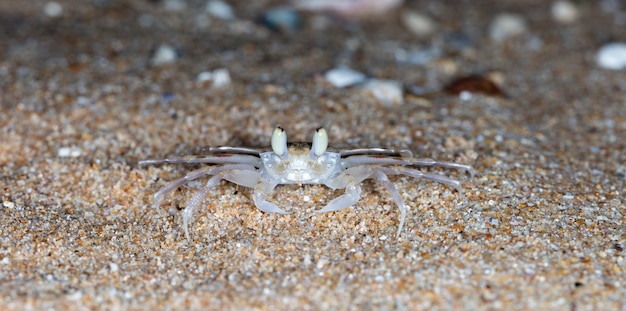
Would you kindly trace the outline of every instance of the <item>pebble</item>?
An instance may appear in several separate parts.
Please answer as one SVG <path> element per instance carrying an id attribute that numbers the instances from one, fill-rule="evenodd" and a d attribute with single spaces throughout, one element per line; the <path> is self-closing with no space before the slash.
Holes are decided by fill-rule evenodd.
<path id="1" fill-rule="evenodd" d="M 3 207 L 10 209 L 16 208 L 15 207 L 15 203 L 10 201 L 3 201 Z"/>
<path id="2" fill-rule="evenodd" d="M 74 147 L 63 147 L 58 149 L 57 154 L 58 157 L 78 157 L 82 155 L 82 152 L 80 148 Z"/>
<path id="3" fill-rule="evenodd" d="M 43 9 L 45 14 L 49 17 L 56 18 L 56 17 L 60 17 L 63 13 L 63 9 L 62 5 L 57 2 L 53 1 L 49 1 L 44 5 Z"/>
<path id="4" fill-rule="evenodd" d="M 324 78 L 331 84 L 335 87 L 339 88 L 343 88 L 353 86 L 364 82 L 367 80 L 367 76 L 364 74 L 347 67 L 337 67 L 339 68 L 334 68 L 328 71 L 324 74 Z"/>
<path id="5" fill-rule="evenodd" d="M 385 80 L 371 79 L 364 84 L 362 88 L 366 91 L 371 93 L 374 97 L 386 105 L 402 104 L 404 99 L 403 97 L 404 93 L 402 84 L 400 82 L 392 80 Z"/>
<path id="6" fill-rule="evenodd" d="M 329 12 L 340 15 L 347 18 L 359 19 L 360 18 L 379 17 L 388 14 L 403 4 L 405 0 L 292 0 L 293 5 L 298 9 L 303 10 L 317 12 Z"/>
<path id="7" fill-rule="evenodd" d="M 565 24 L 569 24 L 574 22 L 578 19 L 579 15 L 579 11 L 575 4 L 569 1 L 561 0 L 553 3 L 551 9 L 551 13 L 554 20 L 560 23 Z"/>
<path id="8" fill-rule="evenodd" d="M 521 16 L 507 13 L 503 13 L 496 16 L 492 22 L 490 26 L 490 36 L 492 40 L 497 41 L 502 41 L 512 37 L 520 35 L 527 32 L 526 22 Z"/>
<path id="9" fill-rule="evenodd" d="M 225 20 L 231 20 L 235 18 L 234 13 L 232 8 L 229 4 L 224 1 L 218 0 L 211 0 L 206 3 L 206 11 L 211 15 L 220 19 Z"/>
<path id="10" fill-rule="evenodd" d="M 265 26 L 271 30 L 275 31 L 292 32 L 300 28 L 301 22 L 300 15 L 294 9 L 286 7 L 278 7 L 269 10 L 264 13 L 260 18 L 260 22 Z"/>
<path id="11" fill-rule="evenodd" d="M 615 70 L 620 70 L 626 68 L 626 43 L 617 42 L 615 43 L 610 43 L 605 45 L 600 48 L 596 56 L 597 63 L 601 68 Z"/>
<path id="12" fill-rule="evenodd" d="M 473 98 L 473 94 L 471 92 L 467 91 L 463 91 L 458 94 L 460 101 L 469 101 Z"/>
<path id="13" fill-rule="evenodd" d="M 435 31 L 435 22 L 428 16 L 419 12 L 411 10 L 406 10 L 402 12 L 401 18 L 404 25 L 410 32 L 420 37 L 426 37 L 432 35 Z"/>
<path id="14" fill-rule="evenodd" d="M 167 44 L 161 44 L 156 50 L 153 55 L 150 62 L 154 66 L 159 66 L 172 63 L 177 59 L 177 53 L 175 49 L 171 46 Z"/>
<path id="15" fill-rule="evenodd" d="M 209 81 L 213 83 L 212 84 L 211 89 L 217 89 L 226 87 L 231 84 L 232 80 L 228 69 L 224 68 L 220 68 L 215 70 L 211 72 L 205 71 L 207 72 L 202 72 L 198 74 L 197 79 L 198 82 L 205 82 Z"/>
<path id="16" fill-rule="evenodd" d="M 329 70 L 324 74 L 324 78 L 333 86 L 339 88 L 345 88 L 361 84 L 361 89 L 371 94 L 385 105 L 402 104 L 404 100 L 404 89 L 402 83 L 392 80 L 383 80 L 368 78 L 365 74 L 347 67 L 339 67 Z"/>

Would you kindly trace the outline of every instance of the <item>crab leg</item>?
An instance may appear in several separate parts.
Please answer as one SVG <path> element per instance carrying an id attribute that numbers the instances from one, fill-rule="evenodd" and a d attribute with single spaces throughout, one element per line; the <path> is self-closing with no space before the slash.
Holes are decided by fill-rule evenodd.
<path id="1" fill-rule="evenodd" d="M 219 172 L 209 179 L 206 185 L 195 193 L 191 200 L 189 202 L 184 211 L 183 219 L 185 234 L 188 241 L 190 241 L 190 237 L 188 227 L 192 217 L 192 214 L 195 209 L 207 195 L 209 191 L 217 185 L 222 179 L 227 180 L 239 185 L 247 187 L 252 187 L 257 183 L 261 176 L 251 167 L 245 168 L 245 166 L 227 165 L 225 170 Z"/>
<path id="2" fill-rule="evenodd" d="M 428 167 L 432 166 L 436 166 L 448 168 L 460 169 L 470 173 L 473 177 L 473 170 L 471 166 L 452 162 L 440 161 L 427 158 L 393 158 L 377 156 L 368 156 L 370 155 L 363 156 L 362 155 L 347 157 L 344 161 L 351 167 L 362 165 L 395 165 L 418 166 Z"/>
<path id="3" fill-rule="evenodd" d="M 183 218 L 183 225 L 185 233 L 186 239 L 189 241 L 191 241 L 189 233 L 189 223 L 191 219 L 193 212 L 199 203 L 206 197 L 210 190 L 218 184 L 224 177 L 224 172 L 223 172 L 211 177 L 208 181 L 206 185 L 196 192 L 189 202 L 184 211 Z"/>
<path id="4" fill-rule="evenodd" d="M 439 161 L 428 158 L 413 158 L 409 159 L 402 160 L 405 162 L 404 165 L 425 166 L 425 167 L 430 166 L 436 166 L 440 167 L 457 169 L 462 170 L 469 173 L 473 178 L 474 172 L 472 166 L 464 164 L 457 163 L 444 161 Z"/>
<path id="5" fill-rule="evenodd" d="M 359 184 L 365 179 L 374 176 L 379 180 L 390 194 L 401 213 L 400 218 L 400 222 L 396 236 L 399 236 L 403 228 L 405 221 L 407 208 L 400 194 L 384 172 L 379 169 L 374 169 L 368 166 L 358 166 L 349 169 L 324 185 L 333 189 L 346 188 L 346 193 L 330 202 L 322 209 L 315 211 L 319 213 L 323 212 L 340 210 L 348 207 L 354 204 L 359 199 L 360 193 L 360 188 Z"/>
<path id="6" fill-rule="evenodd" d="M 253 199 L 256 207 L 263 211 L 267 213 L 273 213 L 288 214 L 292 213 L 283 210 L 273 203 L 267 201 L 267 196 L 272 193 L 277 184 L 263 181 L 259 181 L 254 187 Z"/>
<path id="7" fill-rule="evenodd" d="M 350 167 L 355 167 L 365 165 L 402 165 L 406 163 L 405 159 L 380 156 L 360 155 L 356 155 L 345 158 L 345 163 Z"/>
<path id="8" fill-rule="evenodd" d="M 374 174 L 377 178 L 383 185 L 390 194 L 395 203 L 400 210 L 401 213 L 400 218 L 400 222 L 396 236 L 399 237 L 403 228 L 405 221 L 407 208 L 401 195 L 398 191 L 394 185 L 388 178 L 386 174 L 382 171 L 378 169 L 374 171 Z"/>
<path id="9" fill-rule="evenodd" d="M 183 177 L 169 183 L 157 192 L 154 195 L 154 208 L 161 214 L 159 207 L 161 199 L 166 195 L 177 188 L 189 182 L 205 175 L 214 175 L 224 171 L 231 170 L 250 170 L 254 171 L 256 169 L 252 166 L 247 164 L 232 164 L 230 165 L 225 165 L 216 167 L 212 166 L 202 168 L 191 172 L 187 174 Z"/>
<path id="10" fill-rule="evenodd" d="M 436 174 L 427 173 L 414 169 L 407 167 L 382 167 L 378 169 L 386 174 L 393 175 L 403 175 L 416 178 L 424 179 L 441 183 L 452 187 L 457 190 L 463 201 L 465 201 L 465 196 L 462 191 L 461 184 L 459 181 L 443 176 Z"/>
<path id="11" fill-rule="evenodd" d="M 337 211 L 351 206 L 357 202 L 360 196 L 361 190 L 359 183 L 352 177 L 348 175 L 344 175 L 326 183 L 327 186 L 333 189 L 345 188 L 345 193 L 342 195 L 330 201 L 326 206 L 319 210 L 314 211 L 318 213 L 332 211 Z"/>
<path id="12" fill-rule="evenodd" d="M 360 183 L 364 180 L 372 176 L 373 172 L 371 168 L 367 166 L 355 166 L 357 167 L 352 167 L 346 170 L 329 181 L 328 181 L 323 184 L 332 189 L 345 189 L 345 193 L 342 195 L 330 201 L 326 206 L 319 210 L 314 211 L 318 213 L 332 211 L 337 211 L 349 207 L 358 201 L 361 191 Z"/>
<path id="13" fill-rule="evenodd" d="M 373 156 L 375 155 L 391 157 L 394 156 L 398 156 L 404 158 L 411 158 L 413 153 L 409 150 L 403 149 L 395 150 L 397 149 L 373 148 L 360 148 L 358 149 L 353 149 L 339 152 L 342 158 L 345 158 L 357 155 L 368 156 Z"/>
<path id="14" fill-rule="evenodd" d="M 209 149 L 209 152 L 213 154 L 219 154 L 226 153 L 231 154 L 252 155 L 258 157 L 260 153 L 259 149 L 244 147 L 239 147 L 224 146 L 220 147 L 213 147 Z"/>
<path id="15" fill-rule="evenodd" d="M 160 159 L 151 159 L 139 161 L 138 164 L 139 166 L 156 164 L 161 164 L 165 163 L 172 164 L 178 163 L 191 164 L 203 163 L 212 164 L 246 164 L 253 165 L 257 164 L 261 160 L 257 157 L 252 155 L 232 154 L 222 154 L 224 155 L 206 156 L 195 156 L 175 157 Z"/>

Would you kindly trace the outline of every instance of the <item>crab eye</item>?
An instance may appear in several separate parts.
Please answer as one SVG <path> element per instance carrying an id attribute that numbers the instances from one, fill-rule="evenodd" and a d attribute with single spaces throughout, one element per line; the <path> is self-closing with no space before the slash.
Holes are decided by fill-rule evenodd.
<path id="1" fill-rule="evenodd" d="M 316 130 L 313 136 L 311 152 L 316 156 L 320 156 L 321 155 L 326 151 L 328 144 L 328 136 L 326 130 L 321 127 L 317 129 Z"/>
<path id="2" fill-rule="evenodd" d="M 274 153 L 280 156 L 282 156 L 286 153 L 287 149 L 287 139 L 286 132 L 283 128 L 279 126 L 279 127 L 275 128 L 272 134 L 271 141 L 271 146 Z"/>

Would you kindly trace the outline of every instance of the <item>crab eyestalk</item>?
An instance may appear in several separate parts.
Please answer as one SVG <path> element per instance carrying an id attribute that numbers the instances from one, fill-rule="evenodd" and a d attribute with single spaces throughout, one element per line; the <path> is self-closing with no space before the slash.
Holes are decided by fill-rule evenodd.
<path id="1" fill-rule="evenodd" d="M 274 130 L 272 134 L 271 141 L 271 146 L 274 153 L 279 156 L 283 158 L 287 156 L 287 150 L 288 152 L 287 143 L 287 138 L 286 131 L 282 127 L 278 126 Z"/>
<path id="2" fill-rule="evenodd" d="M 313 136 L 311 150 L 311 157 L 318 157 L 325 153 L 328 146 L 328 135 L 325 129 L 321 127 L 320 127 L 315 130 Z"/>

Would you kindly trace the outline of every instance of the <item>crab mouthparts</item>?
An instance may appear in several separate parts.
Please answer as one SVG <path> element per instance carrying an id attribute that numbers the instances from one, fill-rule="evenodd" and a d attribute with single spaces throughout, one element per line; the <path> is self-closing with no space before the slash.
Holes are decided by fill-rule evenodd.
<path id="1" fill-rule="evenodd" d="M 303 169 L 292 169 L 287 172 L 286 173 L 286 179 L 296 182 L 305 182 L 309 181 L 313 179 L 313 177 L 309 170 Z"/>

